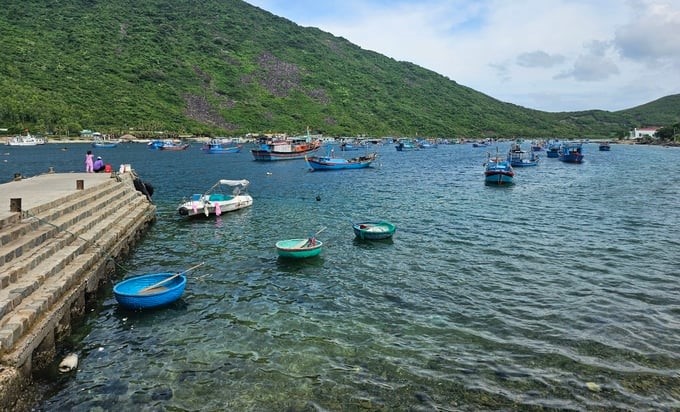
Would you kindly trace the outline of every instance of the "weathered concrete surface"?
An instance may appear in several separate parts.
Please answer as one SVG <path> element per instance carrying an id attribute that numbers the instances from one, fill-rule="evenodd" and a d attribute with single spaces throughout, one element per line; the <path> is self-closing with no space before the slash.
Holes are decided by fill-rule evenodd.
<path id="1" fill-rule="evenodd" d="M 115 271 L 115 261 L 125 256 L 155 219 L 155 206 L 142 194 L 134 189 L 134 173 L 110 174 L 71 173 L 67 174 L 48 174 L 0 185 L 0 410 L 16 410 L 22 390 L 30 384 L 32 372 L 46 367 L 53 361 L 59 341 L 70 334 L 72 322 L 82 317 L 87 303 L 95 298 L 97 291 Z M 12 212 L 9 207 L 18 205 L 16 199 L 21 199 L 21 212 Z"/>

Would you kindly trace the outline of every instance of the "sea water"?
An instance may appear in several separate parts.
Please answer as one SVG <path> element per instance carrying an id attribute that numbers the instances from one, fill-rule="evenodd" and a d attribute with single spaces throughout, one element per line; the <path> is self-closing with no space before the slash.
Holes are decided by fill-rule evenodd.
<path id="1" fill-rule="evenodd" d="M 83 325 L 60 350 L 79 353 L 78 370 L 41 383 L 51 386 L 38 410 L 531 410 L 668 410 L 680 408 L 680 183 L 680 149 L 613 144 L 611 152 L 598 152 L 596 143 L 584 145 L 585 163 L 567 164 L 544 156 L 537 167 L 516 169 L 515 185 L 504 187 L 485 186 L 482 174 L 486 153 L 497 149 L 452 144 L 413 152 L 396 152 L 394 145 L 372 146 L 380 155 L 371 169 L 310 173 L 304 161 L 254 162 L 247 149 L 238 154 L 206 155 L 195 145 L 183 152 L 150 151 L 142 144 L 123 144 L 116 148 L 94 150 L 116 169 L 126 163 L 154 187 L 158 219 L 128 259 L 117 262 L 118 275 Z M 204 261 L 204 265 L 187 274 L 189 281 L 183 298 L 166 308 L 133 313 L 119 308 L 110 290 L 115 281 L 143 273 L 181 271 Z M 7 182 L 16 172 L 28 176 L 48 171 L 84 171 L 85 144 L 53 145 L 4 149 L 0 177 Z M 175 211 L 182 198 L 204 191 L 220 179 L 249 179 L 253 207 L 209 219 L 186 220 Z M 277 257 L 274 245 L 277 240 L 308 237 L 324 228 L 317 238 L 325 243 L 320 257 L 291 262 Z M 398 227 L 392 241 L 364 242 L 354 239 L 351 222 L 386 218 Z M 499 144 L 499 153 L 507 153 L 509 144 Z"/>

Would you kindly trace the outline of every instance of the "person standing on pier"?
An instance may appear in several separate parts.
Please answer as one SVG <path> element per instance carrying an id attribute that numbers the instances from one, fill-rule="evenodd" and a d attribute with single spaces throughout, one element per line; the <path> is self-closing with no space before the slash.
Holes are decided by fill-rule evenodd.
<path id="1" fill-rule="evenodd" d="M 94 157 L 91 150 L 88 150 L 85 157 L 85 164 L 86 172 L 89 173 L 93 173 L 94 171 Z"/>

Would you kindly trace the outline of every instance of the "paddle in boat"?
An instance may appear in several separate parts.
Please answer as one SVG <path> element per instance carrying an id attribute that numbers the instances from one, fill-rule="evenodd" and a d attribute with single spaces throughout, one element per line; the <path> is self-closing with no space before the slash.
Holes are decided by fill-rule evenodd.
<path id="1" fill-rule="evenodd" d="M 116 284 L 113 289 L 115 298 L 119 305 L 125 308 L 134 310 L 141 309 L 147 309 L 159 307 L 169 304 L 179 299 L 182 295 L 185 289 L 187 281 L 185 274 L 191 270 L 203 265 L 205 263 L 201 263 L 179 273 L 157 273 L 138 276 L 130 278 Z"/>
<path id="2" fill-rule="evenodd" d="M 305 156 L 305 159 L 311 171 L 322 170 L 360 169 L 369 167 L 371 164 L 377 157 L 377 153 L 370 153 L 363 156 L 347 159 L 340 157 L 335 157 L 332 150 L 328 156 Z"/>
<path id="3" fill-rule="evenodd" d="M 294 258 L 296 259 L 313 257 L 320 254 L 323 243 L 316 238 L 316 236 L 326 229 L 324 227 L 313 235 L 305 239 L 289 239 L 276 242 L 276 248 L 279 256 L 285 258 Z"/>
<path id="4" fill-rule="evenodd" d="M 508 160 L 502 159 L 500 156 L 492 157 L 489 153 L 487 161 L 485 164 L 485 184 L 493 184 L 500 185 L 513 183 L 513 179 L 515 174 L 512 166 Z"/>
<path id="5" fill-rule="evenodd" d="M 377 240 L 388 239 L 392 237 L 396 230 L 396 226 L 388 221 L 367 221 L 365 222 L 353 223 L 352 227 L 356 237 L 363 240 Z"/>
<path id="6" fill-rule="evenodd" d="M 178 207 L 178 213 L 183 216 L 218 216 L 223 213 L 237 210 L 251 206 L 253 202 L 252 196 L 246 192 L 250 181 L 244 179 L 240 180 L 231 180 L 221 179 L 203 194 L 194 194 L 188 200 L 184 199 Z M 232 193 L 224 193 L 225 188 L 229 188 Z"/>

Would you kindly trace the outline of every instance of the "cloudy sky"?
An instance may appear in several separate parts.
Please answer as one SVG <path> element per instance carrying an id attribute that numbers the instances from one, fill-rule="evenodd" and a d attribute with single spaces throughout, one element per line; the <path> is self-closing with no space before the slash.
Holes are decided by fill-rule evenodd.
<path id="1" fill-rule="evenodd" d="M 634 107 L 680 91 L 680 0 L 245 0 L 251 4 L 303 26 L 312 26 L 344 38 L 361 47 L 403 61 L 408 61 L 439 73 L 457 82 L 500 100 L 535 109 L 553 112 L 598 109 L 613 111 Z"/>

